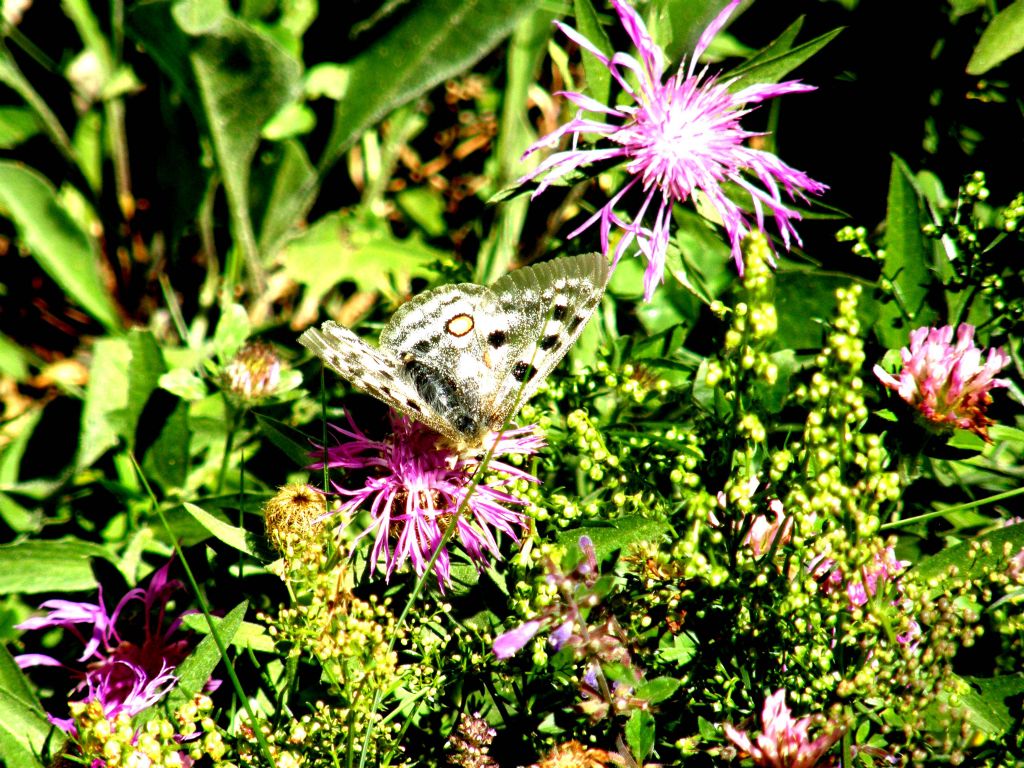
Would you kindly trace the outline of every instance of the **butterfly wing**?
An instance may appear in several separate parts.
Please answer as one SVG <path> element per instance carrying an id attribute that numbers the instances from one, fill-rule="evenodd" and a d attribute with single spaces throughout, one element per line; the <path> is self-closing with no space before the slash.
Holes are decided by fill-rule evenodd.
<path id="1" fill-rule="evenodd" d="M 351 331 L 331 321 L 327 321 L 318 329 L 308 329 L 299 337 L 299 342 L 323 360 L 328 367 L 360 389 L 382 401 L 396 410 L 424 423 L 440 433 L 458 441 L 463 436 L 420 395 L 401 360 L 397 358 L 386 348 L 374 349 Z"/>
<path id="2" fill-rule="evenodd" d="M 610 275 L 610 264 L 600 252 L 570 257 L 563 257 L 534 266 L 518 269 L 500 278 L 490 289 L 495 306 L 492 312 L 484 314 L 495 322 L 481 332 L 488 343 L 496 384 L 492 397 L 492 416 L 495 424 L 500 425 L 524 402 L 529 399 L 575 341 L 600 303 Z"/>

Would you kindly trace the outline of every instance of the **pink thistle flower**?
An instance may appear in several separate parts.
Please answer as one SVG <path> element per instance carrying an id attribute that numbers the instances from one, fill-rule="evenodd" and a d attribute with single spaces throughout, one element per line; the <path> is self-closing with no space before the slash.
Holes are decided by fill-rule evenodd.
<path id="1" fill-rule="evenodd" d="M 1007 380 L 993 378 L 1010 363 L 1010 357 L 1002 349 L 990 348 L 986 360 L 982 364 L 982 350 L 975 346 L 973 340 L 975 328 L 967 323 L 958 326 L 956 345 L 952 345 L 953 329 L 950 325 L 940 328 L 922 327 L 910 332 L 910 346 L 900 350 L 903 367 L 895 378 L 877 364 L 873 369 L 876 376 L 888 388 L 897 392 L 902 399 L 915 408 L 929 425 L 940 430 L 958 428 L 970 430 L 988 442 L 987 427 L 993 423 L 984 413 L 991 400 L 990 389 L 1009 386 Z"/>
<path id="2" fill-rule="evenodd" d="M 455 523 L 458 541 L 480 569 L 492 559 L 502 559 L 494 531 L 500 531 L 518 542 L 517 529 L 525 529 L 525 514 L 516 508 L 525 502 L 503 489 L 518 480 L 540 483 L 536 477 L 496 457 L 535 454 L 545 443 L 533 427 L 510 429 L 497 435 L 492 460 L 487 464 L 488 482 L 480 482 L 470 491 L 470 483 L 481 463 L 478 457 L 461 454 L 427 426 L 391 412 L 392 434 L 384 440 L 371 440 L 348 417 L 349 429 L 331 425 L 347 441 L 326 449 L 327 467 L 368 471 L 362 487 L 349 489 L 332 482 L 335 491 L 348 499 L 336 513 L 349 517 L 366 503 L 373 521 L 358 537 L 376 534 L 370 560 L 372 572 L 383 557 L 387 579 L 404 562 L 411 561 L 417 575 L 422 575 L 450 524 Z M 450 582 L 450 557 L 447 549 L 441 549 L 433 568 L 441 587 Z M 323 468 L 323 462 L 311 467 Z"/>
<path id="3" fill-rule="evenodd" d="M 786 94 L 815 90 L 797 81 L 749 85 L 735 92 L 729 91 L 735 80 L 720 80 L 696 64 L 739 3 L 732 1 L 704 31 L 685 69 L 685 61 L 674 75 L 665 78 L 662 51 L 655 45 L 638 13 L 624 0 L 610 0 L 638 53 L 639 60 L 622 51 L 606 57 L 593 43 L 568 26 L 556 24 L 562 32 L 605 65 L 633 104 L 613 107 L 577 92 L 562 93 L 580 109 L 577 116 L 530 147 L 526 154 L 555 144 L 566 135 L 572 136 L 572 149 L 553 153 L 518 183 L 544 176 L 533 196 L 577 169 L 600 162 L 623 161 L 631 178 L 608 203 L 568 236 L 573 238 L 599 220 L 603 250 L 609 250 L 609 234 L 613 225 L 624 232 L 613 254 L 616 263 L 634 240 L 646 258 L 645 297 L 649 300 L 664 274 L 672 207 L 698 194 L 715 209 L 727 233 L 738 270 L 743 271 L 741 240 L 753 229 L 764 231 L 766 208 L 772 216 L 786 248 L 800 240 L 793 223 L 802 217 L 782 200 L 783 189 L 790 200 L 824 192 L 827 187 L 783 163 L 775 155 L 746 146 L 745 141 L 760 134 L 744 130 L 739 121 L 752 110 L 748 106 Z M 628 222 L 614 210 L 627 192 L 639 185 L 643 191 L 643 200 Z M 722 188 L 729 181 L 748 195 L 754 214 L 746 213 Z M 578 150 L 577 143 L 584 134 L 606 137 L 609 145 Z M 608 122 L 585 118 L 584 112 L 601 113 Z"/>
<path id="4" fill-rule="evenodd" d="M 155 704 L 178 683 L 173 670 L 189 654 L 189 642 L 183 638 L 173 639 L 183 620 L 180 616 L 164 627 L 166 608 L 172 594 L 184 587 L 180 581 L 168 579 L 169 562 L 154 573 L 146 589 L 134 588 L 124 595 L 110 614 L 105 607 L 101 588 L 97 604 L 59 600 L 45 601 L 40 607 L 50 610 L 46 616 L 31 618 L 16 626 L 25 631 L 59 626 L 82 642 L 85 648 L 78 662 L 89 662 L 84 670 L 67 668 L 80 681 L 71 693 L 86 692 L 81 701 L 99 701 L 107 718 L 113 718 L 124 711 L 130 717 Z M 14 658 L 22 669 L 37 666 L 66 666 L 53 657 L 43 654 L 23 654 Z M 141 616 L 129 621 L 121 621 L 121 614 L 134 602 L 142 603 Z M 73 720 L 50 717 L 52 722 L 69 733 L 73 727 Z M 82 632 L 79 625 L 91 625 L 91 632 Z M 137 637 L 140 625 L 142 629 L 141 638 Z"/>
<path id="5" fill-rule="evenodd" d="M 750 755 L 756 765 L 774 768 L 813 768 L 822 764 L 820 760 L 839 738 L 843 731 L 836 724 L 829 722 L 824 733 L 812 741 L 809 734 L 812 718 L 808 716 L 795 721 L 785 702 L 786 691 L 782 688 L 765 699 L 762 714 L 763 732 L 753 742 L 746 732 L 738 729 L 727 723 L 722 725 L 726 735 L 741 751 Z"/>

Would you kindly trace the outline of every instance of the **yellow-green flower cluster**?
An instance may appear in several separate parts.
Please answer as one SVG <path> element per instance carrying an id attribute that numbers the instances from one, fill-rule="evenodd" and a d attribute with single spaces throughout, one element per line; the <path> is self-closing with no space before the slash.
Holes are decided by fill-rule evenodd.
<path id="1" fill-rule="evenodd" d="M 226 753 L 226 747 L 212 717 L 213 704 L 209 697 L 202 694 L 177 709 L 172 718 L 154 717 L 140 727 L 134 725 L 131 717 L 123 711 L 111 719 L 106 716 L 99 701 L 75 702 L 69 706 L 77 734 L 75 750 L 84 762 L 98 761 L 107 768 L 179 768 L 208 755 L 218 765 Z"/>

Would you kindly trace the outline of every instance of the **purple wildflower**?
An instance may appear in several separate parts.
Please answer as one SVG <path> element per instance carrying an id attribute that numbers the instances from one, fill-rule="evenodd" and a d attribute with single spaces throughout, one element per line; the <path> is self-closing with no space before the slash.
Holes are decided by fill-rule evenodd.
<path id="1" fill-rule="evenodd" d="M 1008 380 L 993 378 L 1012 361 L 1002 349 L 991 348 L 983 364 L 982 350 L 974 345 L 973 339 L 975 328 L 967 323 L 958 326 L 956 345 L 952 345 L 953 329 L 950 325 L 940 328 L 922 327 L 910 332 L 910 346 L 900 350 L 903 367 L 895 378 L 877 365 L 872 369 L 880 381 L 918 411 L 928 424 L 937 429 L 968 429 L 990 443 L 986 428 L 993 422 L 984 414 L 991 400 L 990 389 L 1008 386 Z"/>
<path id="2" fill-rule="evenodd" d="M 762 714 L 762 734 L 752 741 L 746 732 L 738 729 L 727 723 L 722 724 L 726 735 L 741 751 L 750 755 L 756 765 L 774 768 L 812 768 L 823 765 L 822 758 L 838 739 L 843 731 L 833 723 L 829 723 L 824 733 L 813 740 L 810 739 L 809 728 L 812 722 L 812 717 L 794 719 L 785 702 L 786 691 L 781 689 L 765 699 Z"/>
<path id="3" fill-rule="evenodd" d="M 478 483 L 470 492 L 470 483 L 481 463 L 478 458 L 459 453 L 429 428 L 403 416 L 391 413 L 392 435 L 383 440 L 372 440 L 359 429 L 349 415 L 349 429 L 331 425 L 334 430 L 348 440 L 326 449 L 327 467 L 368 471 L 362 487 L 349 489 L 332 482 L 333 490 L 348 498 L 337 512 L 347 517 L 368 502 L 372 523 L 359 537 L 376 532 L 370 560 L 372 571 L 383 557 L 387 577 L 409 559 L 416 573 L 422 575 L 449 525 L 454 522 L 459 541 L 472 560 L 481 568 L 492 558 L 501 559 L 494 531 L 499 531 L 518 541 L 516 528 L 525 529 L 525 514 L 514 507 L 525 503 L 502 488 L 520 480 L 536 483 L 540 480 L 513 465 L 493 458 L 488 464 L 489 481 Z M 497 436 L 492 456 L 536 453 L 545 443 L 532 426 L 506 430 Z M 441 588 L 450 581 L 450 558 L 447 549 L 441 549 L 433 567 Z"/>
<path id="4" fill-rule="evenodd" d="M 154 573 L 147 589 L 135 588 L 124 595 L 110 614 L 105 607 L 101 588 L 97 604 L 59 600 L 45 601 L 40 607 L 50 610 L 46 616 L 31 618 L 16 627 L 26 631 L 60 626 L 86 646 L 78 662 L 89 662 L 84 670 L 68 668 L 79 681 L 71 693 L 83 692 L 82 702 L 99 701 L 107 718 L 112 718 L 123 712 L 131 717 L 156 703 L 178 682 L 173 670 L 189 654 L 187 639 L 172 639 L 182 623 L 180 615 L 164 628 L 165 613 L 171 594 L 184 587 L 179 580 L 168 580 L 169 562 Z M 137 641 L 127 637 L 118 626 L 123 611 L 134 601 L 142 602 L 142 639 Z M 42 654 L 22 654 L 15 658 L 21 669 L 37 666 L 65 666 L 55 658 Z M 73 721 L 50 717 L 51 721 L 66 731 L 71 731 Z M 123 627 L 136 629 L 138 621 L 126 622 Z M 91 625 L 90 632 L 82 632 L 80 625 Z"/>
<path id="5" fill-rule="evenodd" d="M 781 194 L 783 189 L 790 200 L 824 192 L 827 187 L 783 163 L 773 154 L 746 146 L 745 141 L 761 134 L 743 130 L 739 121 L 752 110 L 748 106 L 786 94 L 815 90 L 795 80 L 776 84 L 752 84 L 731 93 L 735 80 L 719 80 L 717 75 L 707 76 L 707 68 L 697 69 L 698 60 L 740 2 L 732 1 L 704 31 L 686 67 L 684 61 L 676 73 L 666 79 L 662 51 L 655 45 L 638 13 L 624 0 L 610 0 L 639 55 L 639 60 L 622 51 L 606 57 L 595 45 L 572 28 L 557 24 L 564 34 L 598 59 L 635 103 L 624 106 L 608 106 L 578 92 L 562 93 L 580 109 L 576 117 L 531 146 L 526 154 L 556 144 L 563 136 L 572 135 L 572 148 L 552 154 L 519 182 L 544 176 L 533 196 L 577 169 L 604 161 L 624 161 L 631 178 L 604 206 L 567 237 L 573 238 L 600 219 L 602 248 L 607 252 L 612 225 L 624 231 L 613 256 L 616 263 L 634 239 L 646 258 L 645 297 L 649 300 L 664 271 L 673 205 L 699 194 L 715 209 L 727 233 L 738 270 L 743 271 L 741 240 L 753 229 L 764 231 L 766 207 L 771 214 L 787 250 L 791 241 L 801 242 L 793 223 L 802 216 L 786 206 Z M 643 200 L 629 222 L 614 211 L 621 199 L 638 184 L 643 188 Z M 751 199 L 752 217 L 728 196 L 722 186 L 730 181 Z M 577 143 L 584 134 L 606 137 L 609 145 L 578 150 Z M 608 121 L 586 118 L 585 112 L 601 113 Z"/>

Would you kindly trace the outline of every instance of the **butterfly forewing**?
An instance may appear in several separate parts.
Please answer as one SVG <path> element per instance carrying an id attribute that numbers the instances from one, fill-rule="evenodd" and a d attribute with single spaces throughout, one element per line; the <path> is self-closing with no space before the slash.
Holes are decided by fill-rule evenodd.
<path id="1" fill-rule="evenodd" d="M 597 252 L 573 257 L 564 257 L 529 268 L 516 270 L 500 278 L 490 289 L 498 296 L 516 296 L 510 311 L 505 311 L 503 320 L 507 325 L 508 351 L 501 361 L 501 369 L 495 371 L 498 383 L 494 398 L 499 411 L 494 415 L 503 422 L 517 406 L 529 399 L 574 343 L 599 304 L 609 277 L 609 265 L 605 257 Z"/>

